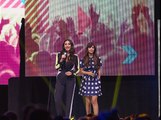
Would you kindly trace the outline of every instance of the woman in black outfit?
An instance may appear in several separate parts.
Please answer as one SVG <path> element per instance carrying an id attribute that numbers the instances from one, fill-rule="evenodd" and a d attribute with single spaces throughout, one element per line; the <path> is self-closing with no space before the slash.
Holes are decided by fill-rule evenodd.
<path id="1" fill-rule="evenodd" d="M 62 51 L 56 54 L 56 62 L 55 67 L 58 71 L 58 73 L 56 77 L 55 95 L 55 104 L 57 115 L 64 116 L 64 113 L 63 113 L 65 110 L 65 117 L 69 118 L 71 117 L 72 107 L 74 95 L 75 87 L 76 83 L 76 79 L 75 75 L 79 72 L 79 60 L 78 56 L 74 54 L 75 51 L 73 42 L 69 39 L 68 39 L 66 40 L 65 40 L 62 47 Z M 63 102 L 63 95 L 65 91 L 65 105 Z"/>

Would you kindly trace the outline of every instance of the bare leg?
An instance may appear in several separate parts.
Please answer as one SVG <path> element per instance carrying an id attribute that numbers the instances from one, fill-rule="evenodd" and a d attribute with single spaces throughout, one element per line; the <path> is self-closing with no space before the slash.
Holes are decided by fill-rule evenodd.
<path id="1" fill-rule="evenodd" d="M 92 96 L 92 103 L 94 114 L 95 115 L 97 116 L 99 111 L 97 98 L 99 97 L 96 96 Z"/>
<path id="2" fill-rule="evenodd" d="M 89 96 L 85 96 L 86 109 L 86 113 L 87 115 L 91 113 L 91 106 L 90 108 L 91 104 L 91 97 Z"/>

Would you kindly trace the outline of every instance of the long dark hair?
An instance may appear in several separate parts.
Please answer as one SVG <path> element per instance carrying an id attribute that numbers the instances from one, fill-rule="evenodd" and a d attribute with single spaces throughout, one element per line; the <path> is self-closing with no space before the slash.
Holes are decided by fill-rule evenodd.
<path id="1" fill-rule="evenodd" d="M 85 52 L 85 56 L 83 58 L 84 65 L 88 67 L 89 63 L 89 55 L 88 48 L 91 48 L 93 45 L 94 49 L 93 56 L 94 62 L 94 64 L 98 70 L 100 66 L 100 63 L 99 58 L 97 54 L 97 49 L 94 43 L 93 42 L 89 42 L 86 47 Z"/>
<path id="2" fill-rule="evenodd" d="M 68 41 L 69 41 L 71 45 L 71 49 L 69 51 L 70 56 L 69 56 L 71 60 L 73 58 L 75 51 L 74 44 L 72 40 L 68 39 L 64 40 L 64 41 L 62 45 L 62 48 L 61 55 L 65 53 L 66 51 L 64 47 L 65 42 Z"/>

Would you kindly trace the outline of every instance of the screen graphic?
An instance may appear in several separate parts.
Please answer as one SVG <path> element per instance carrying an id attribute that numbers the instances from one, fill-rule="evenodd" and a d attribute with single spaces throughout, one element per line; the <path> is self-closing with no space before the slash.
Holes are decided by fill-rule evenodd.
<path id="1" fill-rule="evenodd" d="M 20 0 L 0 0 L 0 85 L 6 85 L 8 84 L 8 80 L 10 77 L 14 77 L 19 76 L 20 54 L 19 53 L 19 32 L 21 25 L 21 20 L 24 16 L 24 1 Z"/>
<path id="2" fill-rule="evenodd" d="M 148 0 L 100 0 L 102 1 L 94 0 L 76 0 L 78 1 L 71 0 L 67 2 L 66 0 L 43 0 L 31 1 L 27 0 L 25 12 L 26 20 L 26 76 L 50 76 L 58 74 L 54 67 L 55 63 L 55 54 L 61 50 L 63 41 L 68 38 L 72 39 L 75 45 L 76 54 L 78 54 L 80 59 L 84 56 L 85 47 L 89 41 L 93 41 L 96 45 L 98 54 L 103 61 L 103 65 L 101 70 L 103 75 L 107 76 L 124 75 L 155 75 L 155 67 L 154 63 L 155 59 L 154 53 L 155 49 L 154 28 L 154 1 Z"/>
<path id="3" fill-rule="evenodd" d="M 79 56 L 80 60 L 84 55 L 85 47 L 89 41 L 93 41 L 97 47 L 97 52 L 103 62 L 101 70 L 102 75 L 106 76 L 129 75 L 155 75 L 155 54 L 154 21 L 154 1 L 148 0 L 103 0 L 99 1 L 95 0 L 76 0 L 78 1 L 71 0 L 67 2 L 65 0 L 34 0 L 36 1 L 28 0 L 1 0 L 0 3 L 0 71 L 0 84 L 8 84 L 8 79 L 11 77 L 19 76 L 19 66 L 20 62 L 19 47 L 19 32 L 21 25 L 21 19 L 25 16 L 26 25 L 25 23 L 26 37 L 25 35 L 26 45 L 25 47 L 26 51 L 26 64 L 25 66 L 26 76 L 55 76 L 57 72 L 54 67 L 55 63 L 55 54 L 61 50 L 63 41 L 67 38 L 72 39 L 75 45 L 76 52 Z"/>

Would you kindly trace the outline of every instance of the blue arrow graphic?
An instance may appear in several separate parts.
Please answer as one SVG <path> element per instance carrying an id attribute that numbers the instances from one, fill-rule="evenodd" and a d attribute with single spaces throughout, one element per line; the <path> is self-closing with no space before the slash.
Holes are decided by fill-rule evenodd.
<path id="1" fill-rule="evenodd" d="M 128 55 L 124 61 L 123 60 L 123 64 L 130 64 L 134 61 L 137 56 L 137 52 L 129 45 L 125 45 L 127 46 L 122 46 L 123 50 L 125 50 L 128 54 Z"/>
<path id="2" fill-rule="evenodd" d="M 22 3 L 25 4 L 25 0 L 21 0 Z"/>

